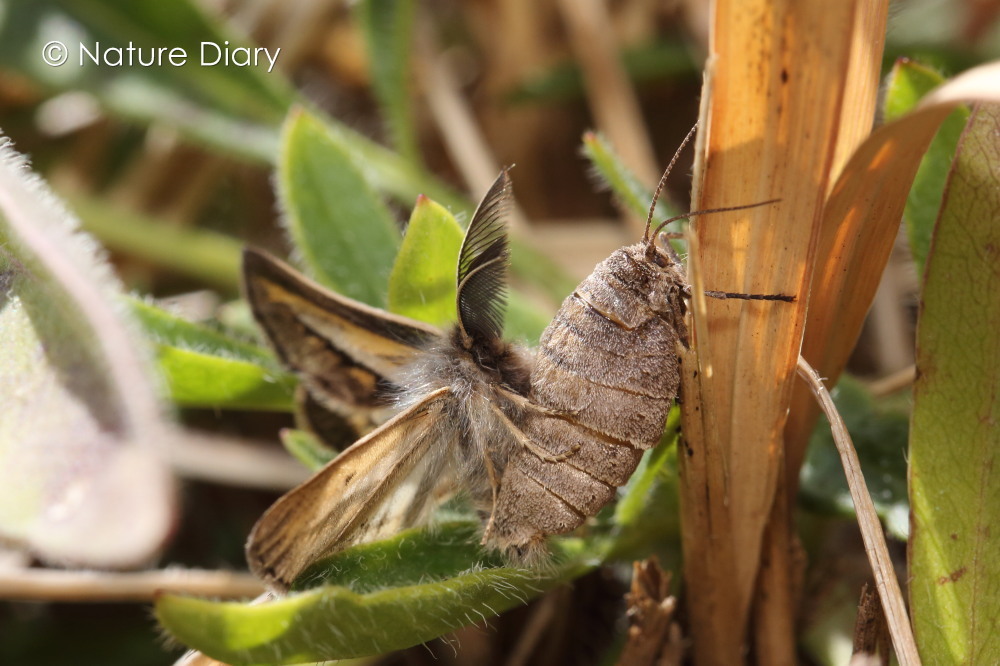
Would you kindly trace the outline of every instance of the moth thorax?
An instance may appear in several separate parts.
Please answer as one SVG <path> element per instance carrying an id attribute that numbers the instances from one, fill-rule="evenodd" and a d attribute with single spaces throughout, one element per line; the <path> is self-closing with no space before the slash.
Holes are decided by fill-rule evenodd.
<path id="1" fill-rule="evenodd" d="M 525 350 L 518 345 L 504 341 L 500 338 L 465 338 L 457 326 L 452 336 L 453 345 L 457 354 L 464 357 L 481 375 L 484 381 L 492 384 L 501 385 L 521 395 L 526 395 L 529 387 L 530 369 L 530 358 Z"/>

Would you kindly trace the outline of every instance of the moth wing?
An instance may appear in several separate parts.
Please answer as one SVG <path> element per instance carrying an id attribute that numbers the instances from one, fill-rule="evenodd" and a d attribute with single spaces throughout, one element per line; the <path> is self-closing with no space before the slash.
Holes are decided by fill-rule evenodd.
<path id="1" fill-rule="evenodd" d="M 248 564 L 255 574 L 281 590 L 286 590 L 298 575 L 318 559 L 353 545 L 382 538 L 418 522 L 432 506 L 444 487 L 442 480 L 448 452 L 437 440 L 440 435 L 436 424 L 451 390 L 446 387 L 433 392 L 352 445 L 301 485 L 288 492 L 266 511 L 253 528 L 246 547 Z"/>
<path id="2" fill-rule="evenodd" d="M 337 294 L 313 282 L 286 264 L 262 252 L 247 248 L 244 252 L 244 289 L 254 315 L 264 330 L 278 356 L 300 379 L 308 391 L 312 403 L 300 405 L 310 424 L 323 422 L 318 409 L 325 409 L 352 420 L 360 432 L 367 431 L 385 419 L 388 405 L 384 397 L 386 384 L 398 383 L 400 369 L 426 346 L 443 337 L 441 331 L 425 323 L 385 312 Z"/>

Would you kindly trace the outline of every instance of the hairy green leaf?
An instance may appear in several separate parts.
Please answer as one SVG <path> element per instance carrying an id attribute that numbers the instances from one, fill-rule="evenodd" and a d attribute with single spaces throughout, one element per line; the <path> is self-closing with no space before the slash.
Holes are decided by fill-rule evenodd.
<path id="1" fill-rule="evenodd" d="M 234 664 L 289 664 L 378 654 L 419 644 L 457 628 L 476 623 L 522 603 L 557 584 L 591 570 L 597 564 L 581 551 L 579 542 L 569 539 L 559 542 L 559 562 L 541 572 L 504 567 L 485 557 L 477 545 L 478 521 L 442 524 L 432 529 L 409 530 L 387 540 L 355 547 L 315 565 L 299 580 L 325 584 L 273 602 L 259 604 L 219 603 L 164 594 L 157 602 L 156 617 L 176 638 L 215 658 Z"/>
<path id="2" fill-rule="evenodd" d="M 390 311 L 439 326 L 450 324 L 456 320 L 456 280 L 457 260 L 464 233 L 452 215 L 445 208 L 421 195 L 417 200 L 389 278 L 388 306 Z"/>
<path id="3" fill-rule="evenodd" d="M 614 196 L 632 213 L 642 219 L 646 219 L 653 192 L 641 183 L 628 167 L 624 165 L 606 138 L 601 134 L 588 131 L 584 134 L 582 148 L 583 153 L 591 163 L 592 172 L 603 185 L 610 189 Z M 654 212 L 654 222 L 661 221 L 678 214 L 677 210 L 661 197 Z"/>
<path id="4" fill-rule="evenodd" d="M 145 302 L 132 299 L 129 302 L 133 313 L 156 345 L 156 358 L 167 385 L 170 397 L 178 406 L 206 408 L 249 409 L 290 411 L 296 379 L 281 369 L 271 352 L 254 344 L 235 339 L 224 333 L 190 322 Z"/>
<path id="5" fill-rule="evenodd" d="M 385 287 L 400 241 L 392 216 L 381 199 L 366 182 L 347 147 L 314 116 L 300 110 L 290 114 L 283 135 L 283 150 L 279 168 L 279 192 L 288 230 L 307 273 L 346 296 L 376 306 L 384 306 L 386 299 Z"/>
<path id="6" fill-rule="evenodd" d="M 1000 662 L 1000 646 L 995 637 L 1000 621 L 1000 528 L 1000 468 L 997 464 L 1000 441 L 1000 313 L 1000 145 L 997 141 L 1000 107 L 984 104 L 974 110 L 957 150 L 927 262 L 917 332 L 917 367 L 910 441 L 910 486 L 912 530 L 909 553 L 911 607 L 916 638 L 925 663 L 994 664 Z"/>
<path id="7" fill-rule="evenodd" d="M 174 434 L 162 411 L 149 354 L 121 302 L 121 289 L 94 240 L 78 231 L 78 223 L 40 180 L 28 173 L 24 160 L 7 145 L 0 145 L 0 343 L 0 401 L 4 416 L 0 420 L 0 462 L 8 480 L 0 486 L 0 537 L 48 562 L 99 567 L 135 566 L 152 558 L 165 541 L 174 522 L 174 492 L 164 452 Z"/>

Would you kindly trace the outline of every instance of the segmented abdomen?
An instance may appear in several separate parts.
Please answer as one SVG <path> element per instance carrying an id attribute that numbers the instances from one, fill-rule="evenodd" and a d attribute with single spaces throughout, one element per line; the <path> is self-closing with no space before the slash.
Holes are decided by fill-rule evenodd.
<path id="1" fill-rule="evenodd" d="M 608 258 L 568 297 L 542 337 L 533 365 L 530 399 L 542 410 L 529 410 L 521 428 L 538 448 L 564 460 L 546 461 L 523 446 L 514 451 L 503 475 L 489 541 L 499 548 L 520 554 L 541 543 L 546 535 L 571 531 L 613 499 L 617 487 L 624 484 L 634 471 L 644 451 L 658 443 L 679 383 L 676 343 L 678 336 L 672 321 L 651 310 L 646 292 L 636 290 L 635 284 L 647 289 L 670 285 L 649 284 L 657 268 L 640 263 L 627 247 Z"/>

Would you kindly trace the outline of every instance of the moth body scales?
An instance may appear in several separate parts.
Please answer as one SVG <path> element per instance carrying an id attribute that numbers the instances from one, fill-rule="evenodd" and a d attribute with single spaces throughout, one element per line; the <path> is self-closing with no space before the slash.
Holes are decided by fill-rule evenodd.
<path id="1" fill-rule="evenodd" d="M 522 426 L 524 433 L 559 462 L 543 459 L 524 450 L 513 451 L 500 486 L 490 542 L 516 553 L 529 553 L 543 543 L 546 535 L 570 532 L 609 503 L 635 470 L 644 451 L 659 443 L 664 423 L 679 386 L 677 342 L 686 335 L 683 321 L 685 281 L 680 267 L 652 243 L 644 242 L 617 250 L 597 267 L 564 302 L 542 336 L 532 367 L 530 401 L 542 409 L 527 411 Z"/>

